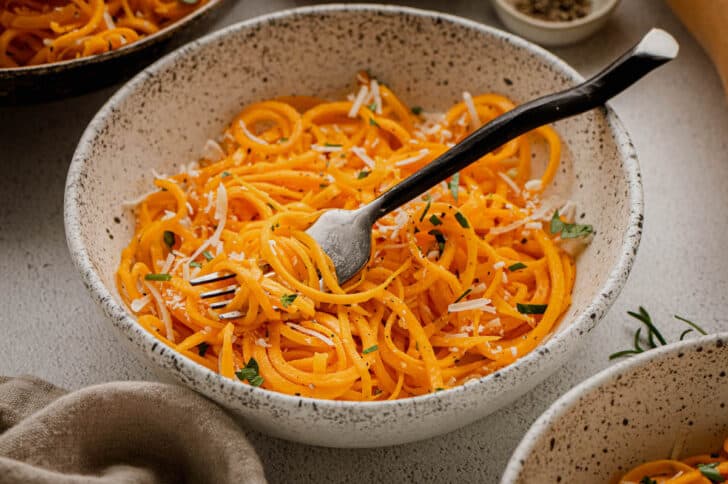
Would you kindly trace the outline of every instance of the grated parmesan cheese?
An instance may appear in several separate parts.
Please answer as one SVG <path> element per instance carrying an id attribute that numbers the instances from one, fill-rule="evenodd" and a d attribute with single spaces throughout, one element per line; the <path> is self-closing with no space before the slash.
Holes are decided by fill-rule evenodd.
<path id="1" fill-rule="evenodd" d="M 365 163 L 368 167 L 373 169 L 375 166 L 375 162 L 366 152 L 366 150 L 360 147 L 354 147 L 350 149 L 352 153 L 353 153 Z"/>
<path id="2" fill-rule="evenodd" d="M 498 176 L 511 188 L 516 195 L 520 195 L 521 194 L 521 190 L 520 189 L 512 179 L 507 175 L 501 172 L 498 172 Z"/>
<path id="3" fill-rule="evenodd" d="M 429 149 L 421 149 L 417 155 L 410 157 L 397 161 L 394 165 L 398 167 L 408 165 L 419 161 L 429 154 Z"/>
<path id="4" fill-rule="evenodd" d="M 543 180 L 537 179 L 533 179 L 528 181 L 524 184 L 524 188 L 527 190 L 532 192 L 541 190 L 543 186 L 542 181 Z"/>
<path id="5" fill-rule="evenodd" d="M 226 154 L 220 145 L 215 141 L 211 139 L 208 139 L 205 144 L 202 151 L 202 157 L 213 162 L 217 162 L 225 158 Z"/>
<path id="6" fill-rule="evenodd" d="M 250 132 L 242 119 L 239 120 L 239 125 L 241 129 L 248 138 L 253 141 L 259 144 L 266 145 L 268 145 L 268 142 L 261 138 L 256 136 L 252 133 Z"/>
<path id="7" fill-rule="evenodd" d="M 137 313 L 141 311 L 151 300 L 151 295 L 147 295 L 140 298 L 135 299 L 132 301 L 130 306 L 133 312 Z"/>
<path id="8" fill-rule="evenodd" d="M 218 222 L 218 226 L 212 236 L 200 245 L 196 251 L 190 256 L 190 260 L 195 260 L 208 247 L 212 245 L 217 245 L 225 227 L 228 205 L 227 193 L 224 184 L 220 183 L 218 186 L 216 203 L 215 218 Z"/>
<path id="9" fill-rule="evenodd" d="M 485 308 L 489 307 L 491 300 L 486 298 L 478 298 L 476 299 L 449 304 L 448 308 L 448 312 L 452 313 L 455 312 L 460 312 L 470 310 L 486 310 Z"/>
<path id="10" fill-rule="evenodd" d="M 320 340 L 329 346 L 335 346 L 334 342 L 329 338 L 323 335 L 318 332 L 302 326 L 296 323 L 288 322 L 287 325 L 293 329 L 304 334 L 314 337 Z"/>
<path id="11" fill-rule="evenodd" d="M 375 104 L 375 114 L 382 114 L 382 101 L 380 93 L 379 85 L 376 79 L 372 79 L 370 84 L 373 100 Z"/>
<path id="12" fill-rule="evenodd" d="M 476 129 L 480 126 L 481 122 L 471 95 L 469 92 L 465 91 L 463 94 L 463 99 L 469 113 L 471 120 L 471 128 Z"/>
<path id="13" fill-rule="evenodd" d="M 363 104 L 368 96 L 369 92 L 367 86 L 363 85 L 360 89 L 357 95 L 354 100 L 351 108 L 348 114 L 348 118 L 354 118 L 357 116 L 360 109 Z"/>

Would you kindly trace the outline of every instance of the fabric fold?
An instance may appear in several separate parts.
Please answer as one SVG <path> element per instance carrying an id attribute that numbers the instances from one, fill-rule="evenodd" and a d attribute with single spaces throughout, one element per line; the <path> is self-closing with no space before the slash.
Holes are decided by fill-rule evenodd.
<path id="1" fill-rule="evenodd" d="M 115 382 L 93 386 L 69 393 L 44 381 L 32 377 L 0 378 L 0 483 L 150 483 L 266 483 L 260 460 L 240 428 L 220 407 L 203 397 L 181 387 L 153 382 Z"/>

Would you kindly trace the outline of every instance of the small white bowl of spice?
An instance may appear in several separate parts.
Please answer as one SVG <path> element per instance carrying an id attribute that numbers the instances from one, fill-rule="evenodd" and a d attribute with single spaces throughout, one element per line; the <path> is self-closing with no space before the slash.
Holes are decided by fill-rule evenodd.
<path id="1" fill-rule="evenodd" d="M 511 31 L 529 40 L 545 46 L 560 46 L 575 43 L 590 36 L 600 29 L 605 23 L 618 4 L 620 0 L 492 0 L 495 9 L 503 24 Z"/>

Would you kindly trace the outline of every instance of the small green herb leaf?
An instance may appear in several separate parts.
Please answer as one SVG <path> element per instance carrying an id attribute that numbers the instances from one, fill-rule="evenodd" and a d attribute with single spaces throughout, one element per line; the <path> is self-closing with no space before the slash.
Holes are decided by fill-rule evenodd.
<path id="1" fill-rule="evenodd" d="M 523 269 L 527 267 L 526 265 L 520 262 L 517 262 L 508 267 L 508 270 L 512 272 L 517 271 L 521 269 Z"/>
<path id="2" fill-rule="evenodd" d="M 520 313 L 525 314 L 531 315 L 538 314 L 544 314 L 548 306 L 547 304 L 527 304 L 517 303 L 517 309 Z"/>
<path id="3" fill-rule="evenodd" d="M 455 213 L 455 217 L 459 224 L 464 228 L 469 228 L 470 226 L 466 217 L 459 211 Z"/>
<path id="4" fill-rule="evenodd" d="M 164 273 L 149 273 L 145 275 L 145 280 L 150 281 L 167 281 L 171 280 L 172 276 L 170 274 Z"/>
<path id="5" fill-rule="evenodd" d="M 251 385 L 255 387 L 259 387 L 260 386 L 264 383 L 264 380 L 262 376 L 258 375 L 257 375 L 250 379 L 248 380 Z"/>
<path id="6" fill-rule="evenodd" d="M 164 231 L 163 238 L 166 245 L 170 248 L 174 247 L 175 241 L 175 236 L 174 232 L 170 231 Z"/>
<path id="7" fill-rule="evenodd" d="M 374 352 L 378 350 L 378 345 L 374 345 L 372 346 L 367 348 L 362 351 L 362 354 L 366 355 L 367 354 Z"/>
<path id="8" fill-rule="evenodd" d="M 469 288 L 463 292 L 454 302 L 454 303 L 458 303 L 459 302 L 472 292 L 472 288 Z"/>
<path id="9" fill-rule="evenodd" d="M 198 352 L 199 356 L 204 357 L 209 347 L 209 345 L 207 342 L 203 342 L 197 345 L 198 349 Z"/>
<path id="10" fill-rule="evenodd" d="M 324 145 L 326 147 L 342 147 L 342 144 L 338 144 L 326 142 Z"/>
<path id="11" fill-rule="evenodd" d="M 362 170 L 364 171 L 360 171 L 357 175 L 357 179 L 363 179 L 369 176 L 370 172 L 368 171 Z"/>
<path id="12" fill-rule="evenodd" d="M 379 125 L 374 118 L 370 118 L 369 120 L 369 124 L 373 126 L 379 127 Z"/>
<path id="13" fill-rule="evenodd" d="M 369 110 L 374 111 L 376 111 L 377 107 L 377 106 L 376 102 L 374 102 L 367 106 Z"/>
<path id="14" fill-rule="evenodd" d="M 657 484 L 657 482 L 649 477 L 650 476 L 644 476 L 639 482 L 639 484 Z"/>
<path id="15" fill-rule="evenodd" d="M 226 171 L 223 171 L 221 174 L 221 178 L 223 178 L 231 176 L 230 172 Z"/>
<path id="16" fill-rule="evenodd" d="M 281 144 L 287 142 L 289 138 L 285 137 L 282 137 L 278 139 L 278 143 Z"/>
<path id="17" fill-rule="evenodd" d="M 550 230 L 551 234 L 560 234 L 562 239 L 585 237 L 593 233 L 593 228 L 591 225 L 587 225 L 563 222 L 560 217 L 558 210 L 555 211 L 550 222 Z"/>
<path id="18" fill-rule="evenodd" d="M 295 301 L 298 296 L 298 294 L 285 294 L 280 297 L 282 307 L 287 308 Z"/>
<path id="19" fill-rule="evenodd" d="M 208 261 L 210 261 L 214 259 L 214 256 L 208 251 L 206 250 L 202 252 L 203 257 Z"/>
<path id="20" fill-rule="evenodd" d="M 445 236 L 439 230 L 433 229 L 428 232 L 428 234 L 432 235 L 436 240 L 440 254 L 444 251 L 446 240 Z"/>
<path id="21" fill-rule="evenodd" d="M 437 215 L 434 214 L 430 216 L 429 220 L 432 225 L 437 226 L 442 224 L 442 222 Z"/>
<path id="22" fill-rule="evenodd" d="M 428 199 L 424 209 L 419 219 L 420 223 L 421 222 L 423 221 L 431 206 L 432 201 L 430 200 L 432 199 Z"/>
<path id="23" fill-rule="evenodd" d="M 716 463 L 705 464 L 701 464 L 697 465 L 698 470 L 700 471 L 702 475 L 708 479 L 713 483 L 721 483 L 726 481 L 726 478 L 716 469 L 719 463 L 715 462 Z"/>
<path id="24" fill-rule="evenodd" d="M 257 362 L 254 358 L 250 358 L 248 362 L 245 367 L 235 372 L 236 376 L 242 381 L 246 380 L 253 386 L 259 386 L 265 381 L 259 374 L 259 367 Z"/>
<path id="25" fill-rule="evenodd" d="M 453 197 L 456 202 L 458 201 L 459 187 L 459 180 L 460 176 L 459 172 L 454 175 L 453 175 L 448 183 L 448 186 Z"/>
<path id="26" fill-rule="evenodd" d="M 411 108 L 411 112 L 416 115 L 420 115 L 423 111 L 423 108 L 419 106 L 414 106 Z"/>

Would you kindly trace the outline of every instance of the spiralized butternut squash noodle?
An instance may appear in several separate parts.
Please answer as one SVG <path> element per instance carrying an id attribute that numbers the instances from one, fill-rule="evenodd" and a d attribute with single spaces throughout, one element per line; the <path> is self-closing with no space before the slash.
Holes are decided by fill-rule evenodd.
<path id="1" fill-rule="evenodd" d="M 640 465 L 627 473 L 619 480 L 619 484 L 661 484 L 665 483 L 676 484 L 706 484 L 724 482 L 728 481 L 728 437 L 719 451 L 711 454 L 701 454 L 689 457 L 681 460 L 669 459 L 651 461 Z"/>
<path id="2" fill-rule="evenodd" d="M 189 14 L 211 0 L 0 0 L 0 68 L 38 65 L 100 54 L 117 49 L 154 33 Z"/>
<path id="3" fill-rule="evenodd" d="M 415 200 L 379 220 L 374 227 L 370 262 L 354 279 L 339 286 L 331 261 L 305 231 L 327 208 L 358 208 L 427 164 L 480 125 L 515 107 L 511 100 L 497 94 L 468 95 L 444 114 L 428 114 L 404 105 L 391 90 L 362 72 L 357 77 L 359 83 L 347 100 L 331 102 L 309 97 L 290 97 L 250 104 L 235 118 L 218 141 L 207 141 L 202 159 L 173 176 L 154 175 L 157 190 L 136 202 L 136 233 L 123 251 L 117 275 L 118 290 L 143 327 L 176 351 L 226 377 L 283 393 L 324 399 L 381 400 L 409 397 L 454 387 L 489 374 L 529 353 L 545 339 L 569 305 L 576 272 L 574 261 L 548 227 L 555 209 L 562 208 L 559 222 L 573 218 L 574 205 L 540 195 L 556 175 L 561 156 L 561 140 L 550 127 L 541 127 L 508 143 Z M 231 286 L 231 280 L 193 287 L 189 280 L 209 273 L 234 274 L 234 294 L 203 300 L 200 292 Z M 543 146 L 545 172 L 532 173 L 534 146 Z M 211 302 L 230 301 L 221 309 L 211 309 Z"/>

